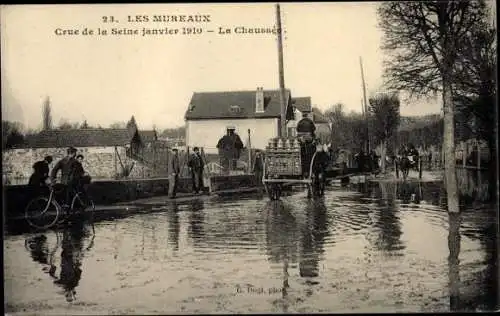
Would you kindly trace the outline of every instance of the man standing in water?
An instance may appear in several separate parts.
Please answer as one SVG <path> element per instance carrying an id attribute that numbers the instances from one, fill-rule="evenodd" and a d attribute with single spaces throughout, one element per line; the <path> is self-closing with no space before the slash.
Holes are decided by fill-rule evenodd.
<path id="1" fill-rule="evenodd" d="M 168 165 L 169 181 L 169 185 L 168 189 L 169 193 L 169 198 L 173 200 L 176 196 L 178 181 L 180 170 L 180 166 L 178 154 L 178 150 L 175 148 L 173 148 L 171 153 L 171 157 L 169 160 Z"/>
<path id="2" fill-rule="evenodd" d="M 46 182 L 49 177 L 49 167 L 53 160 L 52 156 L 45 156 L 44 160 L 35 162 L 33 166 L 33 173 L 30 177 L 29 181 L 30 193 L 32 197 L 38 196 L 42 192 L 45 187 L 47 189 Z"/>
<path id="3" fill-rule="evenodd" d="M 188 166 L 191 172 L 192 184 L 194 193 L 197 194 L 203 189 L 203 173 L 204 163 L 198 147 L 194 147 L 193 151 L 194 151 L 190 158 L 188 162 Z"/>
<path id="4" fill-rule="evenodd" d="M 255 175 L 257 182 L 259 186 L 262 185 L 263 169 L 263 165 L 264 163 L 262 155 L 260 151 L 258 149 L 255 153 L 255 159 L 253 167 L 253 171 Z"/>

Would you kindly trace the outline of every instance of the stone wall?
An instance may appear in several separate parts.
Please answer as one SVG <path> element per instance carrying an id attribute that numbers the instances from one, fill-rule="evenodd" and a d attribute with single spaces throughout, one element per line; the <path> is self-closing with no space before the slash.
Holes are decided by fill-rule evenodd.
<path id="1" fill-rule="evenodd" d="M 117 154 L 114 147 L 87 147 L 85 148 L 78 148 L 78 153 L 84 155 L 83 168 L 91 175 L 93 179 L 114 179 L 121 170 L 120 160 L 124 167 L 134 162 L 134 166 L 128 178 L 143 178 L 152 175 L 151 169 L 144 165 L 127 157 L 125 147 L 117 147 Z M 42 160 L 45 156 L 49 155 L 53 156 L 54 160 L 51 167 L 53 167 L 57 161 L 66 155 L 66 148 L 40 148 L 32 149 L 29 148 L 25 149 L 15 149 L 2 151 L 2 163 L 3 173 L 7 179 L 12 179 L 21 178 L 22 182 L 18 184 L 26 183 L 32 173 L 32 165 L 37 161 Z"/>

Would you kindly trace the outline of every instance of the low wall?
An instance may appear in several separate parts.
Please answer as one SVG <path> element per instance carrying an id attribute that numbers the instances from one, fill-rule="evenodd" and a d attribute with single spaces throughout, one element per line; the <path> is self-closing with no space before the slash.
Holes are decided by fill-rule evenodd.
<path id="1" fill-rule="evenodd" d="M 88 188 L 88 192 L 96 205 L 107 205 L 119 202 L 131 201 L 142 198 L 166 195 L 168 194 L 168 178 L 159 178 L 155 179 L 112 180 L 106 181 L 93 181 Z M 5 185 L 3 189 L 4 214 L 8 216 L 23 214 L 26 204 L 33 198 L 30 193 L 27 185 Z M 178 193 L 191 193 L 191 178 L 180 178 L 178 186 Z"/>
<path id="2" fill-rule="evenodd" d="M 226 190 L 232 190 L 240 188 L 251 188 L 259 186 L 261 182 L 261 179 L 257 179 L 256 175 L 219 175 L 215 176 L 210 176 L 210 192 L 216 192 Z"/>
<path id="3" fill-rule="evenodd" d="M 156 196 L 167 196 L 169 183 L 168 178 L 156 178 L 154 179 L 105 180 L 95 180 L 87 188 L 89 194 L 96 205 L 109 205 L 114 203 L 131 201 Z M 27 204 L 33 197 L 29 190 L 29 186 L 24 185 L 4 185 L 3 190 L 3 194 L 4 212 L 7 216 L 22 215 Z M 214 176 L 210 177 L 210 191 L 213 192 L 243 188 L 250 188 L 258 186 L 261 181 L 253 175 L 230 175 L 226 176 Z M 191 178 L 180 178 L 177 191 L 179 193 L 192 193 L 192 185 Z"/>

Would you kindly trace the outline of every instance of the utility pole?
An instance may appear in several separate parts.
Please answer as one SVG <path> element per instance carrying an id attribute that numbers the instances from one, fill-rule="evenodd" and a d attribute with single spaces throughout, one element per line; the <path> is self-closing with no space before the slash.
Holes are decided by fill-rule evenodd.
<path id="1" fill-rule="evenodd" d="M 286 101 L 284 76 L 283 55 L 282 30 L 281 24 L 280 5 L 276 4 L 277 31 L 278 39 L 278 51 L 279 73 L 280 96 L 281 114 L 281 124 L 279 132 L 279 137 L 287 137 L 286 120 L 286 112 L 287 106 Z"/>
<path id="2" fill-rule="evenodd" d="M 362 88 L 363 93 L 364 109 L 364 114 L 366 126 L 366 132 L 367 136 L 366 143 L 366 152 L 368 153 L 370 150 L 370 141 L 368 115 L 369 117 L 368 109 L 368 105 L 366 93 L 366 86 L 365 82 L 364 75 L 362 60 L 361 56 L 359 57 L 361 74 Z"/>

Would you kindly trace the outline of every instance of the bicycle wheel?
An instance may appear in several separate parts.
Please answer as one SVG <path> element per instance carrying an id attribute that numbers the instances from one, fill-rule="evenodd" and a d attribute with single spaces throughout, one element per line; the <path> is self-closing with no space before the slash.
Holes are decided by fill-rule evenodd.
<path id="1" fill-rule="evenodd" d="M 27 221 L 32 227 L 40 229 L 44 229 L 48 228 L 52 226 L 57 222 L 59 215 L 60 210 L 57 204 L 45 197 L 38 197 L 31 201 L 27 206 L 25 210 L 25 217 Z"/>
<path id="2" fill-rule="evenodd" d="M 95 210 L 95 205 L 93 201 L 85 194 L 81 193 L 77 193 L 74 197 L 72 201 L 71 208 L 72 210 L 76 210 L 78 211 L 87 218 L 92 219 L 93 219 L 93 215 Z"/>

